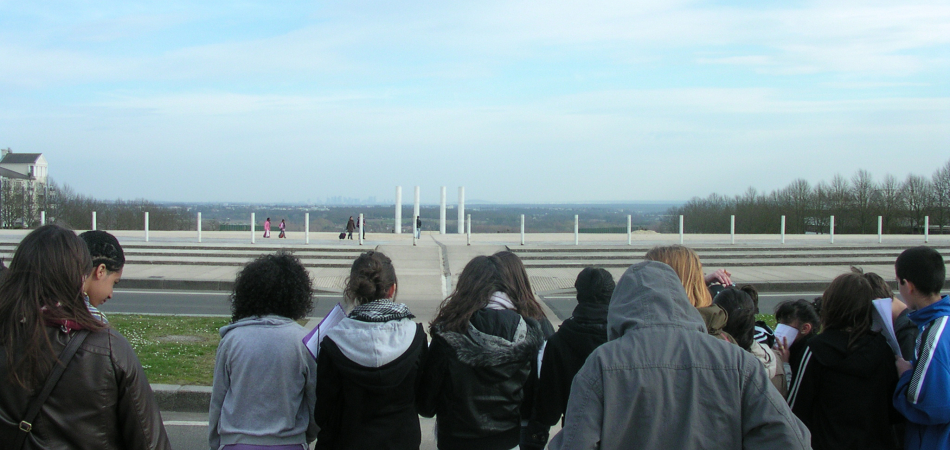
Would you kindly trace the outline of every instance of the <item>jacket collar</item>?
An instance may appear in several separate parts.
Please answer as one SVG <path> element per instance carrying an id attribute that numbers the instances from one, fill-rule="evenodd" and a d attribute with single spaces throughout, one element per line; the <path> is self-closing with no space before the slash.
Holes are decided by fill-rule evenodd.
<path id="1" fill-rule="evenodd" d="M 909 313 L 908 316 L 913 322 L 919 326 L 930 322 L 937 318 L 944 316 L 950 316 L 950 296 L 946 295 L 943 295 L 940 300 L 928 306 Z"/>

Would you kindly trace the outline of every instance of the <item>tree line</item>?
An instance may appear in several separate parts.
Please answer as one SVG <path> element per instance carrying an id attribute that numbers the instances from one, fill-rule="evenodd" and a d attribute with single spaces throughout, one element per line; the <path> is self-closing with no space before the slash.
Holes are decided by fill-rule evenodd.
<path id="1" fill-rule="evenodd" d="M 683 205 L 669 209 L 664 229 L 673 233 L 679 230 L 679 215 L 684 216 L 684 233 L 730 233 L 730 216 L 736 215 L 736 234 L 778 234 L 782 216 L 786 216 L 786 234 L 828 233 L 830 224 L 830 216 L 834 216 L 835 232 L 845 234 L 876 234 L 878 229 L 878 215 L 882 217 L 883 232 L 889 234 L 922 234 L 927 215 L 933 232 L 943 233 L 950 224 L 950 160 L 928 177 L 910 173 L 902 182 L 890 174 L 877 181 L 865 170 L 859 170 L 849 179 L 837 173 L 830 182 L 822 181 L 814 185 L 801 178 L 794 180 L 787 186 L 769 193 L 759 192 L 752 186 L 742 194 L 730 197 L 714 193 L 705 198 L 695 197 Z"/>

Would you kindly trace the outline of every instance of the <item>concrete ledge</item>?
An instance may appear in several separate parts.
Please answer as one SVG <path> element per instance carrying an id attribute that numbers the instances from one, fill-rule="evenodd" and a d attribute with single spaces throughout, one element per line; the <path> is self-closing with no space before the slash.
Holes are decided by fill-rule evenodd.
<path id="1" fill-rule="evenodd" d="M 160 410 L 164 411 L 187 412 L 202 412 L 207 413 L 209 409 L 212 387 L 208 386 L 190 386 L 159 384 L 152 384 L 151 386 Z"/>
<path id="2" fill-rule="evenodd" d="M 122 278 L 121 285 L 121 289 L 162 290 L 208 291 L 229 291 L 233 290 L 234 281 L 200 280 L 182 280 L 158 278 L 132 279 L 128 278 Z"/>

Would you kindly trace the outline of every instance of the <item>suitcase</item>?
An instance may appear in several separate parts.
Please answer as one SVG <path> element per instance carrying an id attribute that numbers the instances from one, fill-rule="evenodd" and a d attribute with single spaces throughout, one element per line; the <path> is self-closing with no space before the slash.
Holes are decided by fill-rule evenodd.
<path id="1" fill-rule="evenodd" d="M 339 236 L 339 239 L 344 240 L 346 236 L 346 232 L 341 232 Z"/>

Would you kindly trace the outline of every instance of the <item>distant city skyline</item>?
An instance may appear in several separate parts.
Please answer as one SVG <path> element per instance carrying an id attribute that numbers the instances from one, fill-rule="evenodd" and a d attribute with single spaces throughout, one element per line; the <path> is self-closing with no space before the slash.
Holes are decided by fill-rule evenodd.
<path id="1" fill-rule="evenodd" d="M 494 203 L 679 202 L 713 193 L 739 196 L 749 187 L 770 192 L 803 177 L 812 184 L 865 169 L 878 181 L 888 173 L 903 181 L 910 173 L 928 177 L 950 156 L 950 5 L 939 2 L 747 2 L 741 1 L 463 2 L 165 2 L 142 4 L 108 0 L 92 3 L 0 2 L 0 148 L 45 155 L 52 180 L 95 198 L 187 202 L 297 203 L 334 197 L 390 202 L 396 185 L 403 186 L 403 202 L 412 204 L 412 186 L 421 185 L 422 204 L 438 204 L 440 186 L 447 186 L 447 202 L 457 203 L 457 186 L 466 186 L 466 197 Z"/>

